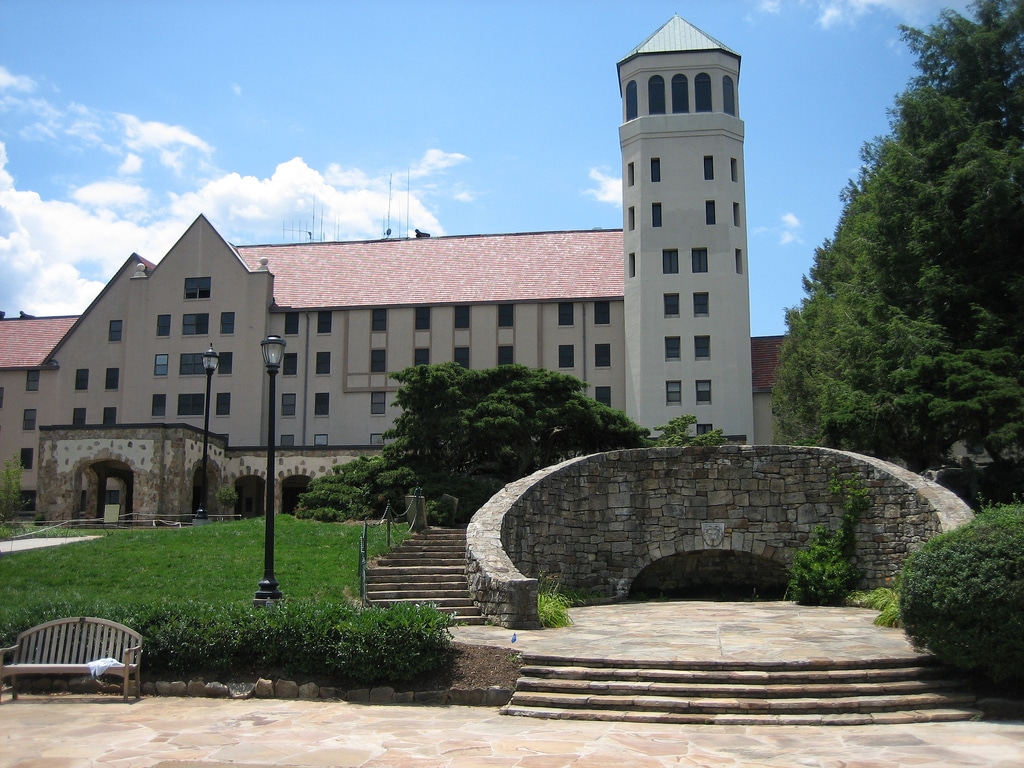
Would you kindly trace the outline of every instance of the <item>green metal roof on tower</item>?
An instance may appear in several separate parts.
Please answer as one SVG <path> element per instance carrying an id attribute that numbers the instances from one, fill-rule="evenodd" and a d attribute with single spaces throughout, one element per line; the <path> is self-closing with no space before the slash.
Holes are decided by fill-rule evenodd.
<path id="1" fill-rule="evenodd" d="M 709 50 L 719 50 L 739 57 L 738 53 L 675 14 L 671 19 L 623 58 L 619 65 L 636 55 L 658 53 Z"/>

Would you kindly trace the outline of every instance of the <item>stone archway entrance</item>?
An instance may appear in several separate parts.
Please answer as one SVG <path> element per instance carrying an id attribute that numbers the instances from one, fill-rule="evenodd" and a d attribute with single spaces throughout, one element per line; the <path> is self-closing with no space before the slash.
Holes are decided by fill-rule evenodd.
<path id="1" fill-rule="evenodd" d="M 285 514 L 293 514 L 299 502 L 299 497 L 308 487 L 310 480 L 309 476 L 301 475 L 294 475 L 284 478 L 281 482 L 281 512 Z"/>
<path id="2" fill-rule="evenodd" d="M 261 517 L 265 506 L 266 484 L 264 479 L 255 475 L 245 475 L 235 480 L 234 487 L 238 495 L 238 501 L 236 507 L 236 511 L 243 519 Z"/>
<path id="3" fill-rule="evenodd" d="M 133 520 L 135 482 L 134 474 L 130 466 L 124 462 L 111 459 L 105 459 L 91 463 L 84 467 L 79 478 L 80 504 L 80 513 L 83 518 L 113 523 Z"/>
<path id="4" fill-rule="evenodd" d="M 630 585 L 629 598 L 634 599 L 646 597 L 689 599 L 734 600 L 781 599 L 785 593 L 788 580 L 787 570 L 783 563 L 741 551 L 710 549 L 675 554 L 655 561 L 641 570 Z"/>

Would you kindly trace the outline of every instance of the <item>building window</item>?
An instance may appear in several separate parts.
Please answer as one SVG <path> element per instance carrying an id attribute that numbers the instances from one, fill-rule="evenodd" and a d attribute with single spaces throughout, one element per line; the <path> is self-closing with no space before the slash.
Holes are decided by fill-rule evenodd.
<path id="1" fill-rule="evenodd" d="M 23 430 L 28 431 L 36 430 L 37 409 L 23 409 Z"/>
<path id="2" fill-rule="evenodd" d="M 154 357 L 154 365 L 153 376 L 168 376 L 169 358 L 169 354 L 156 354 Z"/>
<path id="3" fill-rule="evenodd" d="M 122 338 L 123 321 L 119 319 L 115 320 L 110 320 L 108 326 L 108 342 L 120 342 Z"/>
<path id="4" fill-rule="evenodd" d="M 211 277 L 194 277 L 192 278 L 185 278 L 184 285 L 184 299 L 203 299 L 210 298 L 211 292 Z"/>
<path id="5" fill-rule="evenodd" d="M 296 393 L 283 393 L 281 396 L 281 416 L 295 416 L 296 412 Z"/>
<path id="6" fill-rule="evenodd" d="M 595 325 L 606 325 L 610 324 L 610 301 L 594 301 L 594 321 Z"/>
<path id="7" fill-rule="evenodd" d="M 681 74 L 677 74 L 671 79 L 672 112 L 677 114 L 689 112 L 688 80 L 686 76 Z"/>
<path id="8" fill-rule="evenodd" d="M 202 353 L 181 353 L 179 357 L 179 376 L 193 375 L 204 374 L 205 370 L 202 363 Z"/>
<path id="9" fill-rule="evenodd" d="M 371 349 L 370 366 L 370 371 L 373 373 L 382 373 L 386 372 L 386 349 Z"/>
<path id="10" fill-rule="evenodd" d="M 299 332 L 299 312 L 289 312 L 285 314 L 284 331 L 285 335 L 297 335 Z"/>
<path id="11" fill-rule="evenodd" d="M 660 158 L 651 158 L 650 167 L 651 183 L 659 183 L 661 180 L 661 167 Z"/>
<path id="12" fill-rule="evenodd" d="M 737 274 L 743 274 L 743 255 L 741 249 L 735 249 L 735 268 Z"/>
<path id="13" fill-rule="evenodd" d="M 26 391 L 38 391 L 40 378 L 40 370 L 30 370 L 26 372 Z"/>
<path id="14" fill-rule="evenodd" d="M 297 353 L 284 353 L 282 360 L 282 376 L 293 376 L 297 375 Z"/>
<path id="15" fill-rule="evenodd" d="M 414 348 L 414 366 L 429 365 L 430 363 L 430 348 Z"/>
<path id="16" fill-rule="evenodd" d="M 713 156 L 704 156 L 703 160 L 704 178 L 706 180 L 714 180 L 714 160 Z"/>
<path id="17" fill-rule="evenodd" d="M 558 346 L 558 364 L 559 368 L 574 368 L 574 345 L 570 344 Z"/>
<path id="18" fill-rule="evenodd" d="M 611 407 L 611 386 L 597 386 L 595 388 L 594 399 L 598 402 L 606 406 Z"/>
<path id="19" fill-rule="evenodd" d="M 34 452 L 34 448 L 22 448 L 20 452 L 20 462 L 23 469 L 29 470 L 33 468 Z"/>
<path id="20" fill-rule="evenodd" d="M 319 311 L 317 321 L 317 334 L 329 334 L 332 332 L 333 318 L 333 312 L 328 310 L 323 311 Z"/>
<path id="21" fill-rule="evenodd" d="M 294 434 L 281 434 L 279 440 L 279 445 L 282 447 L 293 447 L 295 444 L 295 438 Z"/>
<path id="22" fill-rule="evenodd" d="M 386 392 L 371 392 L 371 403 L 370 414 L 384 414 L 386 405 Z"/>
<path id="23" fill-rule="evenodd" d="M 730 76 L 727 75 L 723 77 L 723 110 L 726 114 L 735 116 L 736 112 L 735 97 L 735 89 L 734 82 Z"/>
<path id="24" fill-rule="evenodd" d="M 319 392 L 314 394 L 314 416 L 328 416 L 330 412 L 330 394 L 325 392 Z"/>
<path id="25" fill-rule="evenodd" d="M 415 307 L 415 330 L 429 330 L 431 326 L 431 307 Z"/>
<path id="26" fill-rule="evenodd" d="M 711 79 L 709 75 L 705 73 L 701 73 L 694 78 L 695 90 L 695 112 L 712 112 L 712 98 Z"/>
<path id="27" fill-rule="evenodd" d="M 164 417 L 166 414 L 166 394 L 153 394 L 151 404 L 151 416 L 156 417 Z"/>
<path id="28" fill-rule="evenodd" d="M 105 374 L 105 390 L 117 390 L 119 386 L 119 368 L 107 368 Z"/>
<path id="29" fill-rule="evenodd" d="M 626 121 L 630 121 L 637 118 L 638 114 L 638 90 L 636 81 L 629 81 L 626 86 Z"/>
<path id="30" fill-rule="evenodd" d="M 664 78 L 659 75 L 653 75 L 648 82 L 648 113 L 653 115 L 656 114 L 665 114 L 665 87 Z"/>
<path id="31" fill-rule="evenodd" d="M 231 335 L 234 333 L 235 319 L 235 312 L 222 312 L 220 316 L 220 333 L 223 335 Z"/>
<path id="32" fill-rule="evenodd" d="M 696 400 L 697 404 L 710 404 L 712 401 L 712 397 L 711 380 L 697 380 L 695 384 Z"/>
<path id="33" fill-rule="evenodd" d="M 159 337 L 165 337 L 170 335 L 171 325 L 171 315 L 167 314 L 165 315 L 157 315 L 157 328 L 156 335 Z"/>
<path id="34" fill-rule="evenodd" d="M 604 343 L 599 344 L 595 344 L 595 367 L 611 367 L 611 359 L 610 344 Z"/>
<path id="35" fill-rule="evenodd" d="M 328 446 L 328 434 L 324 433 L 319 433 L 314 435 L 314 446 Z"/>
<path id="36" fill-rule="evenodd" d="M 681 359 L 681 346 L 680 337 L 676 336 L 665 337 L 665 357 L 666 361 L 677 361 Z"/>
<path id="37" fill-rule="evenodd" d="M 663 274 L 677 274 L 679 271 L 678 249 L 665 249 L 663 252 Z"/>
<path id="38" fill-rule="evenodd" d="M 716 208 L 715 201 L 710 200 L 705 202 L 705 216 L 707 225 L 712 225 L 716 224 Z"/>
<path id="39" fill-rule="evenodd" d="M 635 230 L 635 206 L 629 206 L 627 213 L 628 230 L 631 231 Z"/>
<path id="40" fill-rule="evenodd" d="M 116 425 L 117 421 L 117 408 L 112 406 L 103 407 L 102 423 L 103 425 L 110 426 Z"/>
<path id="41" fill-rule="evenodd" d="M 217 371 L 219 375 L 231 375 L 233 368 L 233 352 L 220 352 Z"/>
<path id="42" fill-rule="evenodd" d="M 383 445 L 383 433 L 371 433 L 370 436 L 369 441 L 371 445 Z"/>
<path id="43" fill-rule="evenodd" d="M 75 391 L 83 391 L 88 390 L 89 378 L 89 369 L 77 369 L 75 377 Z"/>
<path id="44" fill-rule="evenodd" d="M 706 248 L 699 248 L 691 250 L 692 273 L 704 273 L 708 272 L 708 253 Z"/>
<path id="45" fill-rule="evenodd" d="M 694 337 L 695 360 L 701 360 L 710 359 L 710 336 L 704 335 Z"/>
<path id="46" fill-rule="evenodd" d="M 631 187 L 634 186 L 635 180 L 635 170 L 633 161 L 627 164 L 627 186 Z"/>
<path id="47" fill-rule="evenodd" d="M 681 405 L 682 400 L 681 395 L 681 381 L 666 381 L 666 405 Z"/>
<path id="48" fill-rule="evenodd" d="M 459 329 L 466 329 L 470 328 L 470 312 L 471 308 L 468 306 L 456 306 L 454 309 L 454 328 Z"/>
<path id="49" fill-rule="evenodd" d="M 323 375 L 331 373 L 331 355 L 330 351 L 320 351 L 316 353 L 315 362 L 315 373 Z"/>
<path id="50" fill-rule="evenodd" d="M 498 307 L 498 327 L 514 327 L 515 304 L 500 304 Z"/>
<path id="51" fill-rule="evenodd" d="M 738 164 L 736 158 L 730 158 L 730 174 L 732 182 L 738 182 Z"/>
<path id="52" fill-rule="evenodd" d="M 693 293 L 693 312 L 695 317 L 709 316 L 709 293 Z"/>
<path id="53" fill-rule="evenodd" d="M 652 227 L 662 227 L 662 203 L 652 203 Z"/>
<path id="54" fill-rule="evenodd" d="M 4 407 L 3 406 L 4 393 L 5 389 L 3 386 L 0 386 L 0 408 Z"/>
<path id="55" fill-rule="evenodd" d="M 215 415 L 220 416 L 226 416 L 230 415 L 231 401 L 231 393 L 226 392 L 216 393 Z"/>
<path id="56" fill-rule="evenodd" d="M 464 368 L 469 369 L 470 367 L 470 351 L 469 347 L 454 347 L 454 362 Z"/>
<path id="57" fill-rule="evenodd" d="M 375 332 L 382 332 L 387 330 L 387 308 L 376 308 L 372 310 L 371 323 L 371 330 Z"/>
<path id="58" fill-rule="evenodd" d="M 574 304 L 571 302 L 560 302 L 558 305 L 558 325 L 563 326 L 572 326 L 574 323 Z"/>
<path id="59" fill-rule="evenodd" d="M 81 426 L 86 424 L 86 408 L 82 407 L 73 408 L 72 425 L 77 426 Z"/>
<path id="60" fill-rule="evenodd" d="M 664 314 L 665 317 L 679 317 L 680 313 L 680 308 L 679 293 L 663 294 Z"/>
<path id="61" fill-rule="evenodd" d="M 511 345 L 500 345 L 497 349 L 497 365 L 510 365 L 514 364 L 514 347 Z"/>
<path id="62" fill-rule="evenodd" d="M 709 423 L 699 423 L 695 425 L 695 430 L 697 435 L 701 435 L 711 433 L 714 429 L 713 424 Z"/>
<path id="63" fill-rule="evenodd" d="M 183 322 L 182 335 L 204 335 L 208 334 L 209 328 L 209 317 L 208 313 L 196 313 L 194 314 L 185 314 L 183 317 Z"/>
<path id="64" fill-rule="evenodd" d="M 187 393 L 178 395 L 177 412 L 177 416 L 198 416 L 204 414 L 205 400 L 205 395 L 202 393 Z"/>
<path id="65" fill-rule="evenodd" d="M 636 276 L 636 253 L 629 253 L 628 258 L 628 275 L 631 279 Z"/>
<path id="66" fill-rule="evenodd" d="M 740 207 L 738 202 L 734 202 L 732 207 L 733 211 L 733 225 L 739 228 L 740 224 Z"/>

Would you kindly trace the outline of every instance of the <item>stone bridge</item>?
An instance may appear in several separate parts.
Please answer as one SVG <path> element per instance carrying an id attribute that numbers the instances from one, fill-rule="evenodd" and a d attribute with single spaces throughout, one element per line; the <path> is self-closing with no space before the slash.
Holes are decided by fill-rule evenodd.
<path id="1" fill-rule="evenodd" d="M 717 447 L 656 448 L 609 452 L 569 460 L 505 486 L 480 509 L 468 526 L 467 571 L 474 600 L 493 623 L 520 628 L 539 626 L 536 605 L 539 577 L 556 578 L 561 585 L 619 598 L 640 591 L 694 594 L 719 586 L 781 595 L 794 552 L 804 547 L 818 523 L 836 529 L 844 512 L 843 499 L 830 491 L 832 476 L 858 480 L 869 493 L 872 505 L 857 523 L 855 565 L 863 574 L 862 587 L 882 586 L 897 574 L 905 557 L 933 535 L 956 527 L 973 516 L 968 506 L 950 491 L 894 464 L 856 454 L 812 447 L 730 445 Z"/>

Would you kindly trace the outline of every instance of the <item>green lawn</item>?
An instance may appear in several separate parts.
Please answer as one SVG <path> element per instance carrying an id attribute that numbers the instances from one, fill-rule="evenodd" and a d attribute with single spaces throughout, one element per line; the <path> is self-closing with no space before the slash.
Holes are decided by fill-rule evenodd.
<path id="1" fill-rule="evenodd" d="M 0 625 L 6 610 L 56 602 L 76 604 L 120 604 L 191 600 L 211 604 L 250 603 L 263 575 L 265 521 L 261 519 L 216 523 L 200 527 L 100 531 L 100 538 L 91 541 L 0 556 Z M 342 602 L 359 599 L 358 550 L 362 524 L 326 524 L 297 520 L 284 514 L 275 519 L 275 574 L 285 598 Z M 370 558 L 386 549 L 384 527 L 370 526 Z M 405 526 L 392 528 L 394 542 L 407 535 Z"/>

